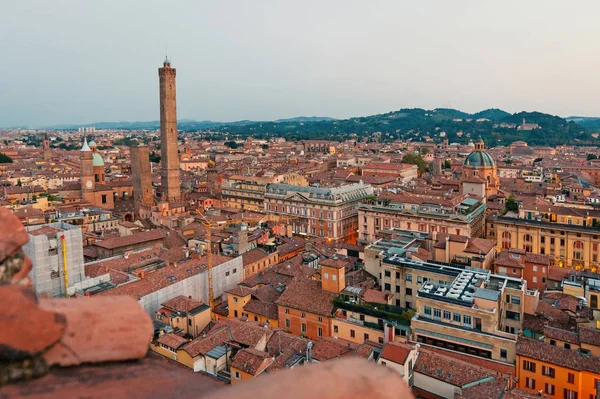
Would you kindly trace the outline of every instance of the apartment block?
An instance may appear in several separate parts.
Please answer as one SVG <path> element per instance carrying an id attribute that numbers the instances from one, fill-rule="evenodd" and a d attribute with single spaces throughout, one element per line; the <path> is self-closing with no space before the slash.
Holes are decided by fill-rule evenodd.
<path id="1" fill-rule="evenodd" d="M 432 233 L 434 232 L 461 235 L 469 237 L 482 237 L 484 233 L 484 213 L 487 205 L 480 200 L 466 195 L 459 195 L 449 198 L 411 194 L 407 193 L 395 194 L 386 191 L 375 200 L 362 203 L 358 209 L 359 239 L 364 242 L 373 242 L 376 238 L 377 233 L 381 230 L 394 228 Z"/>

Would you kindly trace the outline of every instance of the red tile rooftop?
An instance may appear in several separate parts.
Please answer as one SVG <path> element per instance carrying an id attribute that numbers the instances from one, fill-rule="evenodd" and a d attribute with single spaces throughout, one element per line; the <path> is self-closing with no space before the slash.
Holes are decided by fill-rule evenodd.
<path id="1" fill-rule="evenodd" d="M 411 348 L 404 345 L 398 344 L 390 342 L 384 347 L 382 354 L 381 352 L 380 358 L 389 361 L 399 364 L 404 364 L 407 358 L 410 353 Z"/>
<path id="2" fill-rule="evenodd" d="M 152 230 L 138 233 L 121 237 L 110 238 L 105 240 L 100 241 L 96 241 L 93 245 L 106 249 L 114 249 L 156 240 L 163 239 L 167 236 L 162 230 L 155 229 L 157 230 Z"/>
<path id="3" fill-rule="evenodd" d="M 98 295 L 127 295 L 132 296 L 137 299 L 163 288 L 181 281 L 189 277 L 206 271 L 207 260 L 205 256 L 201 258 L 191 258 L 183 262 L 178 263 L 177 266 L 169 266 L 160 268 L 155 271 L 148 273 L 142 278 L 133 282 L 119 286 L 113 289 L 99 293 Z M 215 268 L 233 258 L 217 255 L 213 255 L 213 267 Z"/>
<path id="4" fill-rule="evenodd" d="M 265 352 L 250 348 L 240 350 L 232 359 L 231 367 L 235 368 L 251 375 L 256 376 L 262 372 L 274 361 L 274 357 Z"/>
<path id="5" fill-rule="evenodd" d="M 323 290 L 320 281 L 310 280 L 300 280 L 296 279 L 289 284 L 284 292 L 275 303 L 280 306 L 296 309 L 323 316 L 330 316 L 334 313 L 333 299 L 337 297 L 336 293 Z"/>
<path id="6" fill-rule="evenodd" d="M 156 341 L 160 344 L 162 344 L 168 346 L 168 347 L 173 349 L 177 349 L 184 344 L 189 342 L 188 340 L 175 334 L 168 333 L 163 335 Z"/>
<path id="7" fill-rule="evenodd" d="M 548 363 L 575 370 L 584 371 L 600 374 L 600 357 L 582 355 L 577 351 L 572 350 L 550 345 L 540 341 L 523 337 L 519 337 L 517 341 L 517 354 L 526 357 Z"/>

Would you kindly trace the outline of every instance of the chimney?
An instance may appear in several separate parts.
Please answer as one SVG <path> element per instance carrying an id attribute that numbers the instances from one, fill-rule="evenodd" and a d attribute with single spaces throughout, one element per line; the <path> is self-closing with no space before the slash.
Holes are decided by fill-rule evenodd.
<path id="1" fill-rule="evenodd" d="M 450 257 L 450 236 L 448 233 L 445 238 L 445 262 L 448 263 L 449 263 Z"/>

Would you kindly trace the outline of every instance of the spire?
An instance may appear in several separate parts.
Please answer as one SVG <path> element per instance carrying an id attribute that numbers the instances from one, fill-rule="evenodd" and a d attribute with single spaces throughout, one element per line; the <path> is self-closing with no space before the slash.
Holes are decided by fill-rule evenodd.
<path id="1" fill-rule="evenodd" d="M 84 142 L 82 147 L 80 151 L 85 152 L 87 152 L 91 151 L 91 150 L 87 142 L 87 138 L 84 138 Z"/>

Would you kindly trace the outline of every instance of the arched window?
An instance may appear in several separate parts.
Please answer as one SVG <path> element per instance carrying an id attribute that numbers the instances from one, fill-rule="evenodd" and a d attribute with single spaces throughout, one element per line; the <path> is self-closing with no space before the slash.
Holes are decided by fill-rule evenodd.
<path id="1" fill-rule="evenodd" d="M 583 252 L 584 246 L 583 242 L 579 241 L 575 241 L 573 244 L 573 258 L 576 260 L 583 260 Z"/>
<path id="2" fill-rule="evenodd" d="M 502 248 L 505 249 L 511 248 L 511 233 L 507 231 L 504 231 L 502 234 Z"/>
<path id="3" fill-rule="evenodd" d="M 525 234 L 523 238 L 524 241 L 523 248 L 527 252 L 532 252 L 532 248 L 533 240 L 532 236 L 529 234 Z"/>

